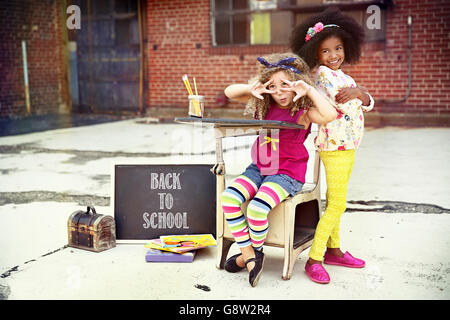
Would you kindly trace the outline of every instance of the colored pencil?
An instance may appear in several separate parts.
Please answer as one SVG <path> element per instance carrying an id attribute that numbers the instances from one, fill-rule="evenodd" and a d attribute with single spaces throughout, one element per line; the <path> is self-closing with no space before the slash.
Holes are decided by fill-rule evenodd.
<path id="1" fill-rule="evenodd" d="M 189 95 L 193 95 L 192 88 L 191 88 L 187 74 L 183 74 L 182 79 L 184 83 Z M 192 103 L 193 103 L 194 108 L 196 110 L 194 111 L 197 116 L 201 116 L 201 110 L 198 99 L 197 101 L 195 98 Z M 194 84 L 196 95 L 198 95 L 198 93 L 196 85 L 195 76 L 194 79 Z"/>
<path id="2" fill-rule="evenodd" d="M 186 74 L 182 76 L 182 79 L 185 85 L 189 95 L 193 95 L 189 82 L 187 75 Z"/>
<path id="3" fill-rule="evenodd" d="M 198 95 L 196 83 L 196 80 L 194 76 L 193 78 L 195 91 L 196 95 Z"/>

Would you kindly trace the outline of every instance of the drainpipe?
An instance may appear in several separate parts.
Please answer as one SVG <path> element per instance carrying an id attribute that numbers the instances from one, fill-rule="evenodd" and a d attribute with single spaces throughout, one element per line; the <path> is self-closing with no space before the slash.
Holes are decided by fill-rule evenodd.
<path id="1" fill-rule="evenodd" d="M 139 34 L 139 49 L 140 53 L 139 72 L 139 111 L 140 115 L 144 115 L 143 104 L 143 75 L 144 61 L 143 40 L 143 30 L 142 11 L 141 0 L 138 0 L 138 22 L 139 28 L 138 26 Z"/>
<path id="2" fill-rule="evenodd" d="M 395 104 L 405 102 L 409 97 L 411 92 L 412 82 L 412 16 L 408 16 L 407 22 L 408 28 L 408 88 L 406 93 L 404 97 L 400 99 L 395 100 L 381 99 L 378 100 L 379 102 L 389 104 Z"/>
<path id="3" fill-rule="evenodd" d="M 68 41 L 69 57 L 69 84 L 71 101 L 73 106 L 79 109 L 79 89 L 78 78 L 77 55 L 77 43 L 74 41 Z"/>
<path id="4" fill-rule="evenodd" d="M 22 43 L 22 53 L 23 63 L 24 75 L 25 89 L 25 93 L 26 105 L 27 115 L 30 115 L 31 113 L 30 101 L 29 92 L 28 73 L 27 61 L 26 46 L 25 40 L 22 40 L 21 45 Z"/>

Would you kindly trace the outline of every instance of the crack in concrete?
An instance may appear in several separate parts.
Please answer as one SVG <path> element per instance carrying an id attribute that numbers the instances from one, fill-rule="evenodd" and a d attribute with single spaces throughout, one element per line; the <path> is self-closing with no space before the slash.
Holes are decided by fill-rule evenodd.
<path id="1" fill-rule="evenodd" d="M 58 202 L 74 202 L 78 204 L 83 206 L 90 205 L 105 206 L 109 206 L 110 201 L 110 197 L 93 195 L 73 195 L 69 194 L 50 191 L 27 191 L 25 192 L 0 192 L 0 205 L 13 204 L 20 204 L 36 202 L 47 202 L 51 201 Z"/>
<path id="2" fill-rule="evenodd" d="M 432 204 L 420 203 L 411 203 L 399 201 L 387 201 L 375 200 L 365 201 L 359 200 L 357 201 L 353 200 L 349 200 L 348 203 L 351 204 L 355 204 L 367 206 L 380 206 L 382 207 L 368 208 L 349 208 L 347 207 L 346 211 L 349 212 L 353 211 L 372 212 L 399 213 L 404 213 L 406 212 L 411 213 L 418 212 L 416 213 L 435 214 L 449 214 L 450 210 L 437 205 Z"/>
<path id="3" fill-rule="evenodd" d="M 36 146 L 35 143 L 23 143 L 25 144 L 11 145 L 0 145 L 0 154 L 19 154 L 22 152 L 26 151 L 34 153 L 61 153 L 74 155 L 74 157 L 68 160 L 64 161 L 64 163 L 70 163 L 83 164 L 87 162 L 104 158 L 125 157 L 133 158 L 134 157 L 145 157 L 150 158 L 176 156 L 192 156 L 215 155 L 215 149 L 209 151 L 195 152 L 134 152 L 112 151 L 83 150 L 71 149 L 50 149 Z M 241 146 L 236 146 L 222 149 L 224 153 L 231 151 L 239 150 L 248 148 L 250 146 L 245 145 Z M 6 170 L 3 174 L 9 173 Z"/>
<path id="4" fill-rule="evenodd" d="M 0 275 L 0 278 L 5 278 L 10 276 L 12 272 L 17 272 L 19 267 L 19 265 L 17 265 L 9 269 Z"/>
<path id="5" fill-rule="evenodd" d="M 67 245 L 63 245 L 65 246 L 56 249 L 47 253 L 46 253 L 35 259 L 32 259 L 25 262 L 22 264 L 26 264 L 37 261 L 37 259 L 48 256 L 55 253 L 65 249 L 69 246 Z M 6 278 L 12 275 L 10 274 L 14 272 L 19 272 L 19 265 L 17 265 L 11 268 L 10 268 L 6 271 L 0 275 L 0 278 Z M 1 296 L 0 294 L 0 298 L 1 300 Z"/>
<path id="6" fill-rule="evenodd" d="M 58 154 L 69 154 L 74 156 L 62 163 L 80 164 L 84 164 L 88 162 L 104 158 L 123 157 L 165 157 L 175 155 L 171 153 L 142 152 L 130 153 L 132 152 L 112 151 L 97 151 L 69 149 L 53 149 L 38 147 L 31 143 L 24 144 L 14 145 L 10 146 L 6 145 L 0 146 L 0 154 L 19 154 L 24 151 L 35 153 Z"/>
<path id="7" fill-rule="evenodd" d="M 38 147 L 33 143 L 24 143 L 26 144 L 10 145 L 0 145 L 0 154 L 19 154 L 24 151 L 27 151 L 35 153 L 62 153 L 75 155 L 78 158 L 83 159 L 80 161 L 82 162 L 86 162 L 103 158 L 122 157 L 147 157 L 152 158 L 157 157 L 161 157 L 189 155 L 215 155 L 215 150 L 200 152 L 183 153 L 179 152 L 133 152 L 111 151 L 84 150 L 70 149 L 53 149 Z M 80 162 L 79 160 L 71 159 L 65 162 Z"/>
<path id="8" fill-rule="evenodd" d="M 26 203 L 51 201 L 60 202 L 74 202 L 82 206 L 90 205 L 105 206 L 110 206 L 110 197 L 106 196 L 90 195 L 78 195 L 62 193 L 51 191 L 26 191 L 24 192 L 0 192 L 0 205 L 13 204 L 22 204 Z M 359 200 L 349 200 L 346 212 L 353 212 L 357 211 L 364 212 L 374 212 L 397 213 L 413 212 L 431 214 L 450 214 L 450 209 L 444 208 L 438 205 L 422 203 L 412 203 L 400 201 L 393 201 L 371 200 L 367 201 Z M 326 208 L 326 201 L 322 199 L 322 208 Z M 353 207 L 348 205 L 361 205 L 358 207 Z"/>

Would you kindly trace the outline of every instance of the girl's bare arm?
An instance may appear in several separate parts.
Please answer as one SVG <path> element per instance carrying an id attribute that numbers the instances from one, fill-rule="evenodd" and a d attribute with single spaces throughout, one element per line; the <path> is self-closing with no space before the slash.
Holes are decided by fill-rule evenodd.
<path id="1" fill-rule="evenodd" d="M 337 111 L 328 99 L 323 96 L 313 87 L 305 82 L 300 80 L 293 82 L 283 79 L 288 85 L 289 83 L 289 88 L 283 89 L 281 90 L 286 91 L 292 91 L 296 93 L 296 96 L 294 97 L 294 101 L 305 95 L 306 95 L 313 101 L 314 107 L 311 107 L 305 115 L 305 117 L 300 117 L 299 121 L 306 126 L 309 125 L 309 122 L 313 122 L 319 124 L 324 124 L 334 120 L 337 116 Z"/>
<path id="2" fill-rule="evenodd" d="M 224 91 L 225 95 L 229 98 L 233 100 L 245 103 L 247 102 L 251 95 L 251 92 L 250 85 L 246 84 L 230 84 Z"/>
<path id="3" fill-rule="evenodd" d="M 307 93 L 309 97 L 314 103 L 314 107 L 310 108 L 307 113 L 308 118 L 311 122 L 316 123 L 320 125 L 325 124 L 334 120 L 335 120 L 338 114 L 335 108 L 328 99 L 318 92 L 314 87 L 310 86 L 310 88 Z"/>
<path id="4" fill-rule="evenodd" d="M 224 91 L 225 95 L 229 98 L 240 102 L 247 103 L 248 100 L 252 95 L 259 99 L 264 99 L 262 95 L 264 93 L 272 94 L 272 91 L 268 90 L 266 87 L 274 81 L 270 80 L 263 84 L 257 81 L 251 84 L 233 84 L 228 86 Z"/>

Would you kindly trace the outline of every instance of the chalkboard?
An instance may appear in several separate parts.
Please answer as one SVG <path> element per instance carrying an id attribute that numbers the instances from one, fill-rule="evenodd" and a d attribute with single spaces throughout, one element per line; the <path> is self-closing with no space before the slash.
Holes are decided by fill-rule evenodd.
<path id="1" fill-rule="evenodd" d="M 215 236 L 216 230 L 216 177 L 210 170 L 214 164 L 172 165 L 138 164 L 115 164 L 113 170 L 113 208 L 116 227 L 116 237 L 119 242 L 136 242 L 157 238 L 162 235 L 201 234 L 210 233 Z"/>

